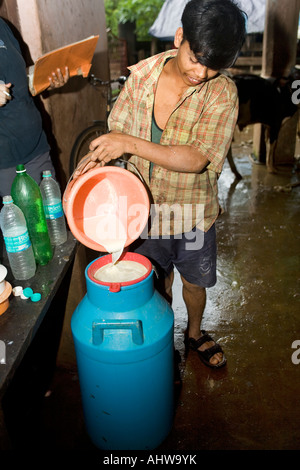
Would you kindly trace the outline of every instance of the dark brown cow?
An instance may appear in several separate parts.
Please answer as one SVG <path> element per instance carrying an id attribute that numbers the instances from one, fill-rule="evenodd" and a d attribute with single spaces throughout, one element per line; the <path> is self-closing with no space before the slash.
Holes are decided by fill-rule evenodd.
<path id="1" fill-rule="evenodd" d="M 251 124 L 260 123 L 265 126 L 265 130 L 266 146 L 267 150 L 266 155 L 266 163 L 268 171 L 274 172 L 274 158 L 277 141 L 280 129 L 284 120 L 292 116 L 297 112 L 298 106 L 293 102 L 292 97 L 293 92 L 292 83 L 298 78 L 300 73 L 298 69 L 293 69 L 292 73 L 287 78 L 275 79 L 265 79 L 257 75 L 247 74 L 234 75 L 231 77 L 236 84 L 238 90 L 239 100 L 239 113 L 237 123 L 240 130 Z M 237 170 L 232 157 L 231 147 L 227 156 L 230 167 L 238 179 L 242 178 Z"/>

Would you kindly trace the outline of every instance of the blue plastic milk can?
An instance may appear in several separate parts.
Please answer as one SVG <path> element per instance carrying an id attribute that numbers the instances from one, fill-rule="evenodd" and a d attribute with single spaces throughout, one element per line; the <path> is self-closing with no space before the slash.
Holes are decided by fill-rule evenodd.
<path id="1" fill-rule="evenodd" d="M 174 337 L 173 333 L 174 317 L 172 309 L 166 301 L 154 288 L 153 270 L 150 261 L 143 256 L 133 253 L 126 253 L 124 259 L 129 258 L 150 266 L 146 275 L 136 282 L 103 284 L 94 279 L 93 274 L 99 265 L 111 261 L 111 255 L 106 255 L 97 259 L 88 265 L 85 271 L 87 293 L 72 316 L 71 325 L 75 348 L 86 428 L 93 443 L 100 449 L 131 450 L 139 450 L 154 449 L 166 438 L 172 427 L 174 406 L 173 397 L 173 363 Z"/>

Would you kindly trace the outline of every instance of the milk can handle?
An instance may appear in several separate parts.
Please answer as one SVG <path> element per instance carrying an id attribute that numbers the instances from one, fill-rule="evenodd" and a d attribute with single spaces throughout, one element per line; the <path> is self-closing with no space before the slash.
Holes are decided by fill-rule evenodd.
<path id="1" fill-rule="evenodd" d="M 103 320 L 100 322 L 92 322 L 92 340 L 94 345 L 98 345 L 102 344 L 103 340 L 104 332 L 105 329 L 130 329 L 132 333 L 132 340 L 135 344 L 140 345 L 144 343 L 142 321 L 140 320 Z"/>

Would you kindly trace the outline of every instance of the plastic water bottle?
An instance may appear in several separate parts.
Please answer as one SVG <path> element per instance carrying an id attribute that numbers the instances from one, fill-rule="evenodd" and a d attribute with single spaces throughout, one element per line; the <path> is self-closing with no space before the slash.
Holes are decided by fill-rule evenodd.
<path id="1" fill-rule="evenodd" d="M 36 269 L 36 264 L 31 243 L 28 232 L 25 218 L 21 209 L 14 204 L 12 197 L 9 195 L 3 197 L 3 207 L 0 213 L 0 224 L 3 235 L 8 258 L 12 273 L 15 279 L 20 280 L 27 280 L 34 276 Z"/>
<path id="2" fill-rule="evenodd" d="M 60 245 L 66 242 L 67 238 L 67 233 L 65 219 L 62 205 L 60 188 L 58 184 L 52 177 L 51 171 L 45 170 L 43 173 L 43 178 L 40 184 L 40 188 L 42 196 L 45 215 L 46 217 L 49 234 L 52 245 Z"/>
<path id="3" fill-rule="evenodd" d="M 36 262 L 41 265 L 45 265 L 53 258 L 53 252 L 48 231 L 46 219 L 44 211 L 42 198 L 39 186 L 31 176 L 27 174 L 26 170 L 23 165 L 17 165 L 16 170 L 17 175 L 13 181 L 11 190 L 11 194 L 15 204 L 22 210 L 26 220 L 29 234 L 31 241 Z"/>

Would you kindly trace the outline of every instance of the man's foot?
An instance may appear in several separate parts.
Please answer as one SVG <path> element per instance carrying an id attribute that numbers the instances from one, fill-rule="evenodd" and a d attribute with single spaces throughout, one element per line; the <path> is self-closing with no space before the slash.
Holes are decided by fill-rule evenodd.
<path id="1" fill-rule="evenodd" d="M 203 330 L 201 330 L 202 335 L 197 340 L 193 338 L 188 338 L 188 347 L 197 352 L 200 359 L 206 366 L 213 368 L 219 368 L 225 366 L 227 361 L 225 357 L 224 353 L 220 345 L 214 341 L 214 339 Z"/>

